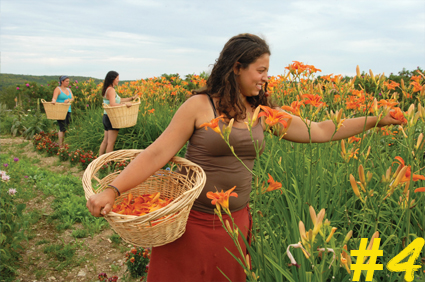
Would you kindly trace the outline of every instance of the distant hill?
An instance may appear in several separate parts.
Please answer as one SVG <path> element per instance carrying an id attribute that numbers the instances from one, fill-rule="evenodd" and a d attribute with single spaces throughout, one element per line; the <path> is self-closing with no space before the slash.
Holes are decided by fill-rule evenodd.
<path id="1" fill-rule="evenodd" d="M 57 81 L 60 75 L 52 76 L 46 76 L 24 75 L 10 74 L 4 73 L 0 73 L 0 91 L 10 86 L 14 86 L 28 82 L 35 82 L 42 85 L 46 85 L 52 81 Z M 74 76 L 69 76 L 71 81 L 86 81 L 92 77 Z M 97 83 L 103 82 L 103 79 L 92 78 Z"/>

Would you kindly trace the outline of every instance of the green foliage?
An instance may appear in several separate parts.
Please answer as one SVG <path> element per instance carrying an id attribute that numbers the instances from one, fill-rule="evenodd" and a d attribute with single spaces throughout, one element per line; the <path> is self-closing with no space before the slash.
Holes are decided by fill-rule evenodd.
<path id="1" fill-rule="evenodd" d="M 120 244 L 122 241 L 121 237 L 117 234 L 116 233 L 112 234 L 109 238 L 112 242 L 112 243 L 116 244 Z"/>
<path id="2" fill-rule="evenodd" d="M 2 115 L 2 131 L 5 130 L 5 134 L 7 132 L 6 128 L 9 128 L 10 132 L 9 133 L 13 136 L 23 136 L 26 140 L 33 139 L 34 135 L 44 131 L 48 131 L 52 126 L 52 121 L 47 119 L 45 114 L 42 114 L 38 109 L 33 111 L 29 109 L 24 111 L 21 107 L 17 107 L 12 110 L 6 110 L 8 113 L 7 117 Z"/>
<path id="3" fill-rule="evenodd" d="M 73 257 L 75 253 L 76 247 L 76 245 L 72 244 L 52 244 L 44 247 L 43 252 L 49 256 L 54 257 L 58 260 L 62 262 L 67 260 L 71 260 Z"/>
<path id="4" fill-rule="evenodd" d="M 72 232 L 72 236 L 75 238 L 84 238 L 88 237 L 89 234 L 87 230 L 85 229 L 76 229 L 78 230 L 73 230 Z"/>
<path id="5" fill-rule="evenodd" d="M 41 245 L 45 244 L 50 243 L 50 240 L 46 239 L 43 239 L 41 240 L 37 242 L 36 241 L 36 245 Z"/>

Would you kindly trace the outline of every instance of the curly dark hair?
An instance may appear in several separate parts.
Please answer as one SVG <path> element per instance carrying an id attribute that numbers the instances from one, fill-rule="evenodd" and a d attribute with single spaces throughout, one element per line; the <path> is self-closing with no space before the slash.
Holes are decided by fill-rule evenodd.
<path id="1" fill-rule="evenodd" d="M 113 84 L 113 82 L 119 74 L 115 71 L 109 71 L 106 76 L 104 80 L 103 85 L 102 91 L 101 94 L 103 98 L 106 92 L 107 88 Z"/>
<path id="2" fill-rule="evenodd" d="M 231 38 L 225 45 L 214 65 L 211 74 L 207 80 L 206 86 L 198 90 L 191 91 L 194 95 L 199 94 L 206 94 L 213 98 L 219 97 L 219 101 L 216 106 L 217 110 L 221 113 L 225 114 L 228 119 L 234 118 L 237 120 L 244 120 L 246 117 L 246 111 L 241 98 L 239 86 L 236 79 L 236 75 L 233 70 L 235 63 L 239 63 L 237 67 L 245 69 L 252 63 L 256 61 L 259 57 L 266 53 L 270 55 L 270 50 L 268 45 L 264 39 L 252 34 L 245 33 L 237 35 Z M 254 109 L 259 105 L 273 106 L 271 101 L 267 98 L 266 94 L 268 85 L 266 82 L 265 88 L 261 90 L 257 96 L 247 97 L 247 100 Z M 235 112 L 234 116 L 229 115 L 232 110 Z"/>

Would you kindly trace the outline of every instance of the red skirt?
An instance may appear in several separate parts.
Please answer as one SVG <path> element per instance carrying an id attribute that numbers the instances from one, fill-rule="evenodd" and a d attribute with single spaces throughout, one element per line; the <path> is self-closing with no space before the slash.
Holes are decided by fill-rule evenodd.
<path id="1" fill-rule="evenodd" d="M 246 281 L 246 275 L 243 269 L 240 265 L 229 253 L 226 249 L 238 257 L 242 259 L 233 241 L 230 236 L 223 227 L 217 215 L 192 210 L 189 215 L 185 233 L 180 238 L 173 242 L 159 247 L 154 247 L 152 250 L 148 274 L 147 281 L 152 282 L 197 282 L 228 281 L 220 270 L 233 282 Z M 250 233 L 252 220 L 248 207 L 231 214 L 236 224 L 242 232 L 244 237 L 250 239 Z M 246 248 L 240 233 L 239 238 L 240 244 L 244 253 L 246 253 Z M 223 219 L 227 219 L 231 222 L 227 215 L 223 212 Z"/>

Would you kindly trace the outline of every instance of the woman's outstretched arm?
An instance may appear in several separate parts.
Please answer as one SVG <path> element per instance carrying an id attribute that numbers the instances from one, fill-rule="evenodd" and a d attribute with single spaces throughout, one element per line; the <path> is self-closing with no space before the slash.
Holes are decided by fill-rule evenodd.
<path id="1" fill-rule="evenodd" d="M 393 124 L 401 124 L 402 122 L 391 117 L 389 113 L 378 122 L 378 118 L 374 116 L 369 116 L 347 119 L 343 123 L 334 136 L 335 128 L 335 124 L 330 120 L 319 122 L 313 122 L 307 121 L 308 124 L 311 124 L 311 141 L 314 143 L 321 143 L 343 139 L 350 137 L 368 130 L 376 126 L 381 127 Z M 293 116 L 291 124 L 286 134 L 283 138 L 287 140 L 299 143 L 306 143 L 310 142 L 309 138 L 308 127 L 298 116 Z"/>

